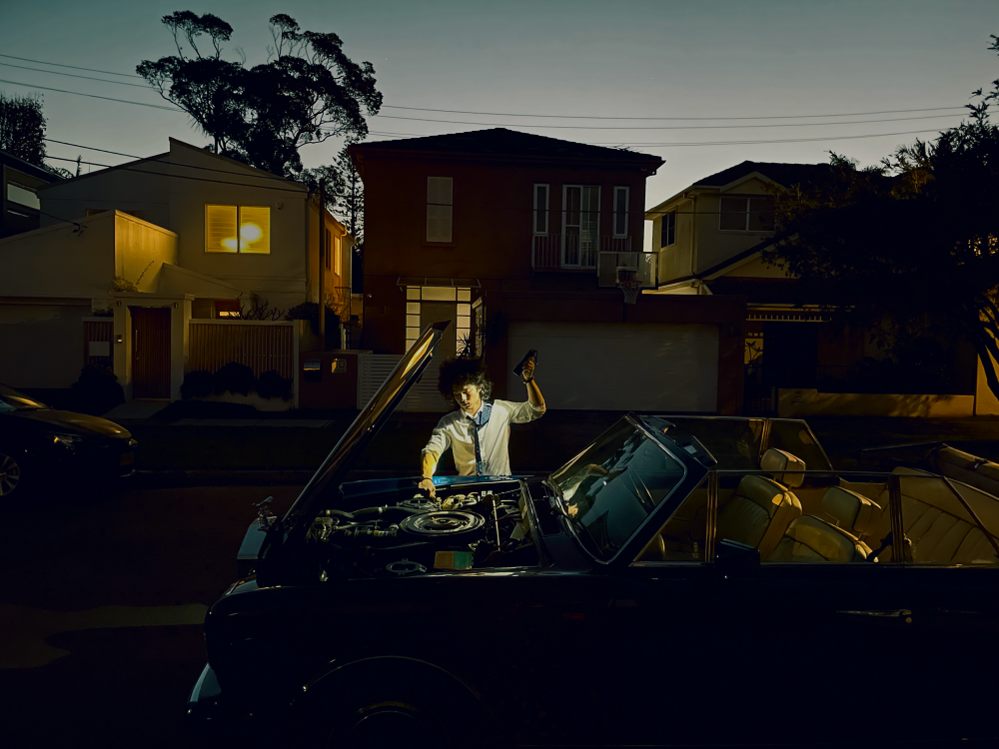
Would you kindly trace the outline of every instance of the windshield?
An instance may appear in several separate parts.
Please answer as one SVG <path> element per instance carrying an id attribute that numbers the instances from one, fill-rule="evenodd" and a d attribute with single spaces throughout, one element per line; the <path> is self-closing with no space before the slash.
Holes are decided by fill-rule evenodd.
<path id="1" fill-rule="evenodd" d="M 603 561 L 611 560 L 652 512 L 684 478 L 686 469 L 659 444 L 630 422 L 623 421 L 613 427 L 568 464 L 551 475 L 550 480 L 559 492 L 565 511 L 579 538 L 592 554 Z"/>
<path id="2" fill-rule="evenodd" d="M 10 387 L 0 384 L 0 412 L 18 410 L 31 410 L 48 408 L 45 404 L 30 397 Z"/>

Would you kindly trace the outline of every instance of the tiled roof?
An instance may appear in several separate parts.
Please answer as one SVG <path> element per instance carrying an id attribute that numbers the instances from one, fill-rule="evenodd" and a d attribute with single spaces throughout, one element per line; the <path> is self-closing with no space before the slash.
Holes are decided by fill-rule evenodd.
<path id="1" fill-rule="evenodd" d="M 500 128 L 399 140 L 379 141 L 352 146 L 350 150 L 363 152 L 373 150 L 413 151 L 508 156 L 528 156 L 621 161 L 650 164 L 655 168 L 665 162 L 658 156 L 573 142 Z"/>
<path id="2" fill-rule="evenodd" d="M 701 186 L 720 187 L 728 184 L 754 172 L 758 172 L 786 187 L 809 182 L 822 178 L 829 173 L 830 168 L 829 164 L 801 164 L 745 161 L 737 165 L 707 177 L 697 182 L 694 186 Z"/>

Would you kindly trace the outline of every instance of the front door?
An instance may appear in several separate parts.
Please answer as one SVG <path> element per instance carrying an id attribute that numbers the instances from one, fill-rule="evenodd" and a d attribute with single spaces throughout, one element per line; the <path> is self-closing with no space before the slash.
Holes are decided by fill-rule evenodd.
<path id="1" fill-rule="evenodd" d="M 153 308 L 131 307 L 132 321 L 131 353 L 133 398 L 170 398 L 170 332 L 171 312 L 170 308 Z"/>

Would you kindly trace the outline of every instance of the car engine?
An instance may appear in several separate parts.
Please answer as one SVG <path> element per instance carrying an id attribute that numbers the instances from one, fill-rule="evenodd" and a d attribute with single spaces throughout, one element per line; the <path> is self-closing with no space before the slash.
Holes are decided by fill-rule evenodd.
<path id="1" fill-rule="evenodd" d="M 419 495 L 388 504 L 365 507 L 351 511 L 328 509 L 316 518 L 309 530 L 307 540 L 317 554 L 324 578 L 381 577 L 404 576 L 444 570 L 463 570 L 536 564 L 538 556 L 532 539 L 520 488 L 507 491 L 456 491 L 432 499 Z"/>

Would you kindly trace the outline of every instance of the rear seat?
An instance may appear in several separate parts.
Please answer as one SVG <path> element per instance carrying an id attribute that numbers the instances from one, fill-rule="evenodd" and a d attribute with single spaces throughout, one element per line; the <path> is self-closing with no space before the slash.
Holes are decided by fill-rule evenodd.
<path id="1" fill-rule="evenodd" d="M 910 543 L 913 563 L 968 564 L 995 564 L 999 562 L 995 549 L 954 493 L 956 489 L 985 526 L 994 534 L 999 530 L 999 501 L 994 496 L 966 484 L 952 480 L 953 491 L 942 478 L 921 470 L 899 467 L 892 472 L 900 476 L 902 519 L 905 534 Z M 888 506 L 889 492 L 886 488 L 878 499 L 883 509 L 878 528 L 879 537 L 887 534 L 890 529 Z M 878 557 L 883 561 L 890 561 L 891 552 L 887 551 Z"/>
<path id="2" fill-rule="evenodd" d="M 773 562 L 864 562 L 872 551 L 859 537 L 880 517 L 880 508 L 871 500 L 855 492 L 835 486 L 828 489 L 822 498 L 822 510 L 836 522 L 831 523 L 819 517 L 808 515 L 799 517 L 792 521 L 769 560 Z"/>

